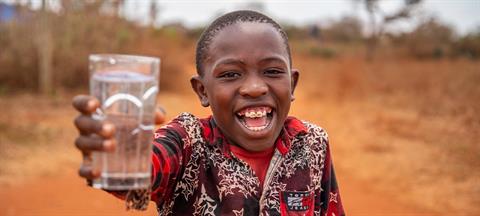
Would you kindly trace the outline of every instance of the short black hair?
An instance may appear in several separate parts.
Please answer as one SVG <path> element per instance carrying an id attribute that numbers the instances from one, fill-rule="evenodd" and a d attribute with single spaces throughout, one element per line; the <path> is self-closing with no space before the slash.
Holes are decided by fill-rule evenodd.
<path id="1" fill-rule="evenodd" d="M 196 65 L 197 73 L 202 77 L 204 73 L 203 68 L 203 64 L 206 58 L 206 54 L 213 38 L 224 28 L 233 24 L 241 22 L 265 23 L 269 24 L 277 30 L 280 34 L 283 40 L 287 50 L 289 62 L 291 68 L 292 62 L 289 44 L 287 35 L 284 31 L 279 24 L 269 17 L 261 13 L 255 11 L 247 10 L 240 10 L 238 11 L 231 12 L 219 17 L 215 20 L 204 30 L 199 39 L 197 43 L 196 52 Z"/>

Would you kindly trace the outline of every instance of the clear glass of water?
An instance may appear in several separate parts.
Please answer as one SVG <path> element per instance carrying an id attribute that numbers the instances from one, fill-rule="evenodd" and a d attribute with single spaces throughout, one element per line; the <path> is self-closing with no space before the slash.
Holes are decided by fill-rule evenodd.
<path id="1" fill-rule="evenodd" d="M 110 54 L 95 54 L 89 56 L 90 84 L 90 93 L 101 102 L 101 106 L 93 116 L 97 119 L 113 123 L 116 128 L 115 137 L 117 146 L 114 152 L 93 152 L 93 168 L 101 172 L 101 176 L 93 181 L 93 187 L 112 190 L 144 189 L 150 187 L 151 167 L 151 153 L 153 136 L 156 96 L 159 88 L 158 81 L 160 60 L 157 58 L 141 56 Z"/>

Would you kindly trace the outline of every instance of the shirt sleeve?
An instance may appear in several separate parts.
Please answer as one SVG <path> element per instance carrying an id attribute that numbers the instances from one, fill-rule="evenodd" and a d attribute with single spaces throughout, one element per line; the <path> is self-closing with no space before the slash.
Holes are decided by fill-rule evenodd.
<path id="1" fill-rule="evenodd" d="M 344 216 L 345 214 L 342 203 L 336 179 L 332 161 L 330 151 L 330 147 L 327 139 L 327 147 L 324 168 L 321 185 L 322 191 L 320 195 L 321 197 L 321 216 Z"/>
<path id="2" fill-rule="evenodd" d="M 160 128 L 155 132 L 152 151 L 152 183 L 151 187 L 152 191 L 151 199 L 158 204 L 160 204 L 170 197 L 173 192 L 175 183 L 179 176 L 182 164 L 183 152 L 183 140 L 187 139 L 187 134 L 177 118 L 172 121 L 168 124 Z"/>

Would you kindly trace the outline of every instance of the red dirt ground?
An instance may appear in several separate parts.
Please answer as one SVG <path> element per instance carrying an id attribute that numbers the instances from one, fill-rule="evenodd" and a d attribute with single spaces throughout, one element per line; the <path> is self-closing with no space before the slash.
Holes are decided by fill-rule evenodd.
<path id="1" fill-rule="evenodd" d="M 43 215 L 47 216 L 62 215 L 156 215 L 155 206 L 152 202 L 146 212 L 142 212 L 126 211 L 122 201 L 103 191 L 87 187 L 84 181 L 77 175 L 74 167 L 67 167 L 63 175 L 56 177 L 52 175 L 37 178 L 27 182 L 10 186 L 4 186 L 0 192 L 0 215 L 5 216 L 34 215 Z M 338 173 L 344 207 L 348 215 L 368 215 L 372 216 L 379 215 L 410 215 L 421 216 L 440 215 L 412 205 L 401 203 L 385 192 L 377 191 L 370 187 L 365 183 L 349 177 L 347 173 Z"/>

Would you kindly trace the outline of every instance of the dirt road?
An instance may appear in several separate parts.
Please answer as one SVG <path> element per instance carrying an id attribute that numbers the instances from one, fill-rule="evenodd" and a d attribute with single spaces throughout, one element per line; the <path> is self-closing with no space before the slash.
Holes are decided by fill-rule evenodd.
<path id="1" fill-rule="evenodd" d="M 155 206 L 152 202 L 147 212 L 129 212 L 125 211 L 123 202 L 105 192 L 87 187 L 82 179 L 78 177 L 74 167 L 68 167 L 63 175 L 57 176 L 51 175 L 43 177 L 39 177 L 28 182 L 11 186 L 4 186 L 0 191 L 0 215 L 5 216 L 42 215 L 48 216 L 65 215 L 156 215 Z M 438 215 L 427 211 L 422 210 L 417 207 L 398 202 L 391 196 L 381 192 L 373 190 L 361 182 L 349 177 L 343 173 L 338 173 L 343 177 L 339 178 L 343 202 L 348 215 L 413 215 L 417 216 Z"/>
<path id="2" fill-rule="evenodd" d="M 23 121 L 3 120 L 7 122 L 18 122 L 27 124 L 15 126 L 16 129 L 29 128 L 28 125 L 37 125 L 36 129 L 43 133 L 44 128 L 50 128 L 46 134 L 56 134 L 44 138 L 36 136 L 30 139 L 36 141 L 14 151 L 18 146 L 19 141 L 13 140 L 3 148 L 8 154 L 11 162 L 8 166 L 3 163 L 4 169 L 0 169 L 0 174 L 10 179 L 9 184 L 0 184 L 0 216 L 46 215 L 44 216 L 68 215 L 156 215 L 155 204 L 151 204 L 147 212 L 126 212 L 122 201 L 105 192 L 87 187 L 82 179 L 77 176 L 76 170 L 81 162 L 80 156 L 71 143 L 76 132 L 71 124 L 71 116 L 76 115 L 72 109 L 65 109 L 69 104 L 57 104 L 43 101 L 30 97 L 25 97 L 14 106 L 9 107 L 10 113 L 14 113 Z M 351 169 L 342 169 L 341 165 L 355 159 L 353 153 L 361 148 L 341 139 L 336 139 L 342 134 L 335 134 L 338 118 L 338 110 L 322 108 L 322 116 L 334 116 L 330 119 L 323 120 L 333 133 L 329 134 L 334 138 L 334 159 L 337 166 L 337 174 L 344 206 L 348 215 L 371 215 L 375 216 L 392 215 L 423 216 L 440 215 L 423 209 L 413 200 L 408 203 L 398 201 L 400 196 L 405 198 L 405 194 L 401 188 L 392 185 L 393 195 L 392 190 L 382 191 L 377 182 L 366 182 L 358 179 Z M 191 107 L 185 105 L 186 101 L 195 101 L 172 95 L 163 94 L 162 102 L 171 113 L 179 113 L 181 107 Z M 305 109 L 294 109 L 294 114 L 306 119 L 319 119 L 319 113 Z M 42 115 L 36 115 L 28 110 L 34 105 L 52 111 Z M 190 109 L 186 110 L 203 117 L 208 114 L 208 110 Z M 354 160 L 361 164 L 358 168 L 366 169 L 371 167 L 365 167 L 366 160 Z M 14 180 L 24 175 L 23 181 Z M 24 133 L 18 135 L 18 139 L 24 136 Z M 315 106 L 320 107 L 315 105 L 306 105 L 305 107 Z M 31 176 L 27 173 L 37 173 Z"/>

